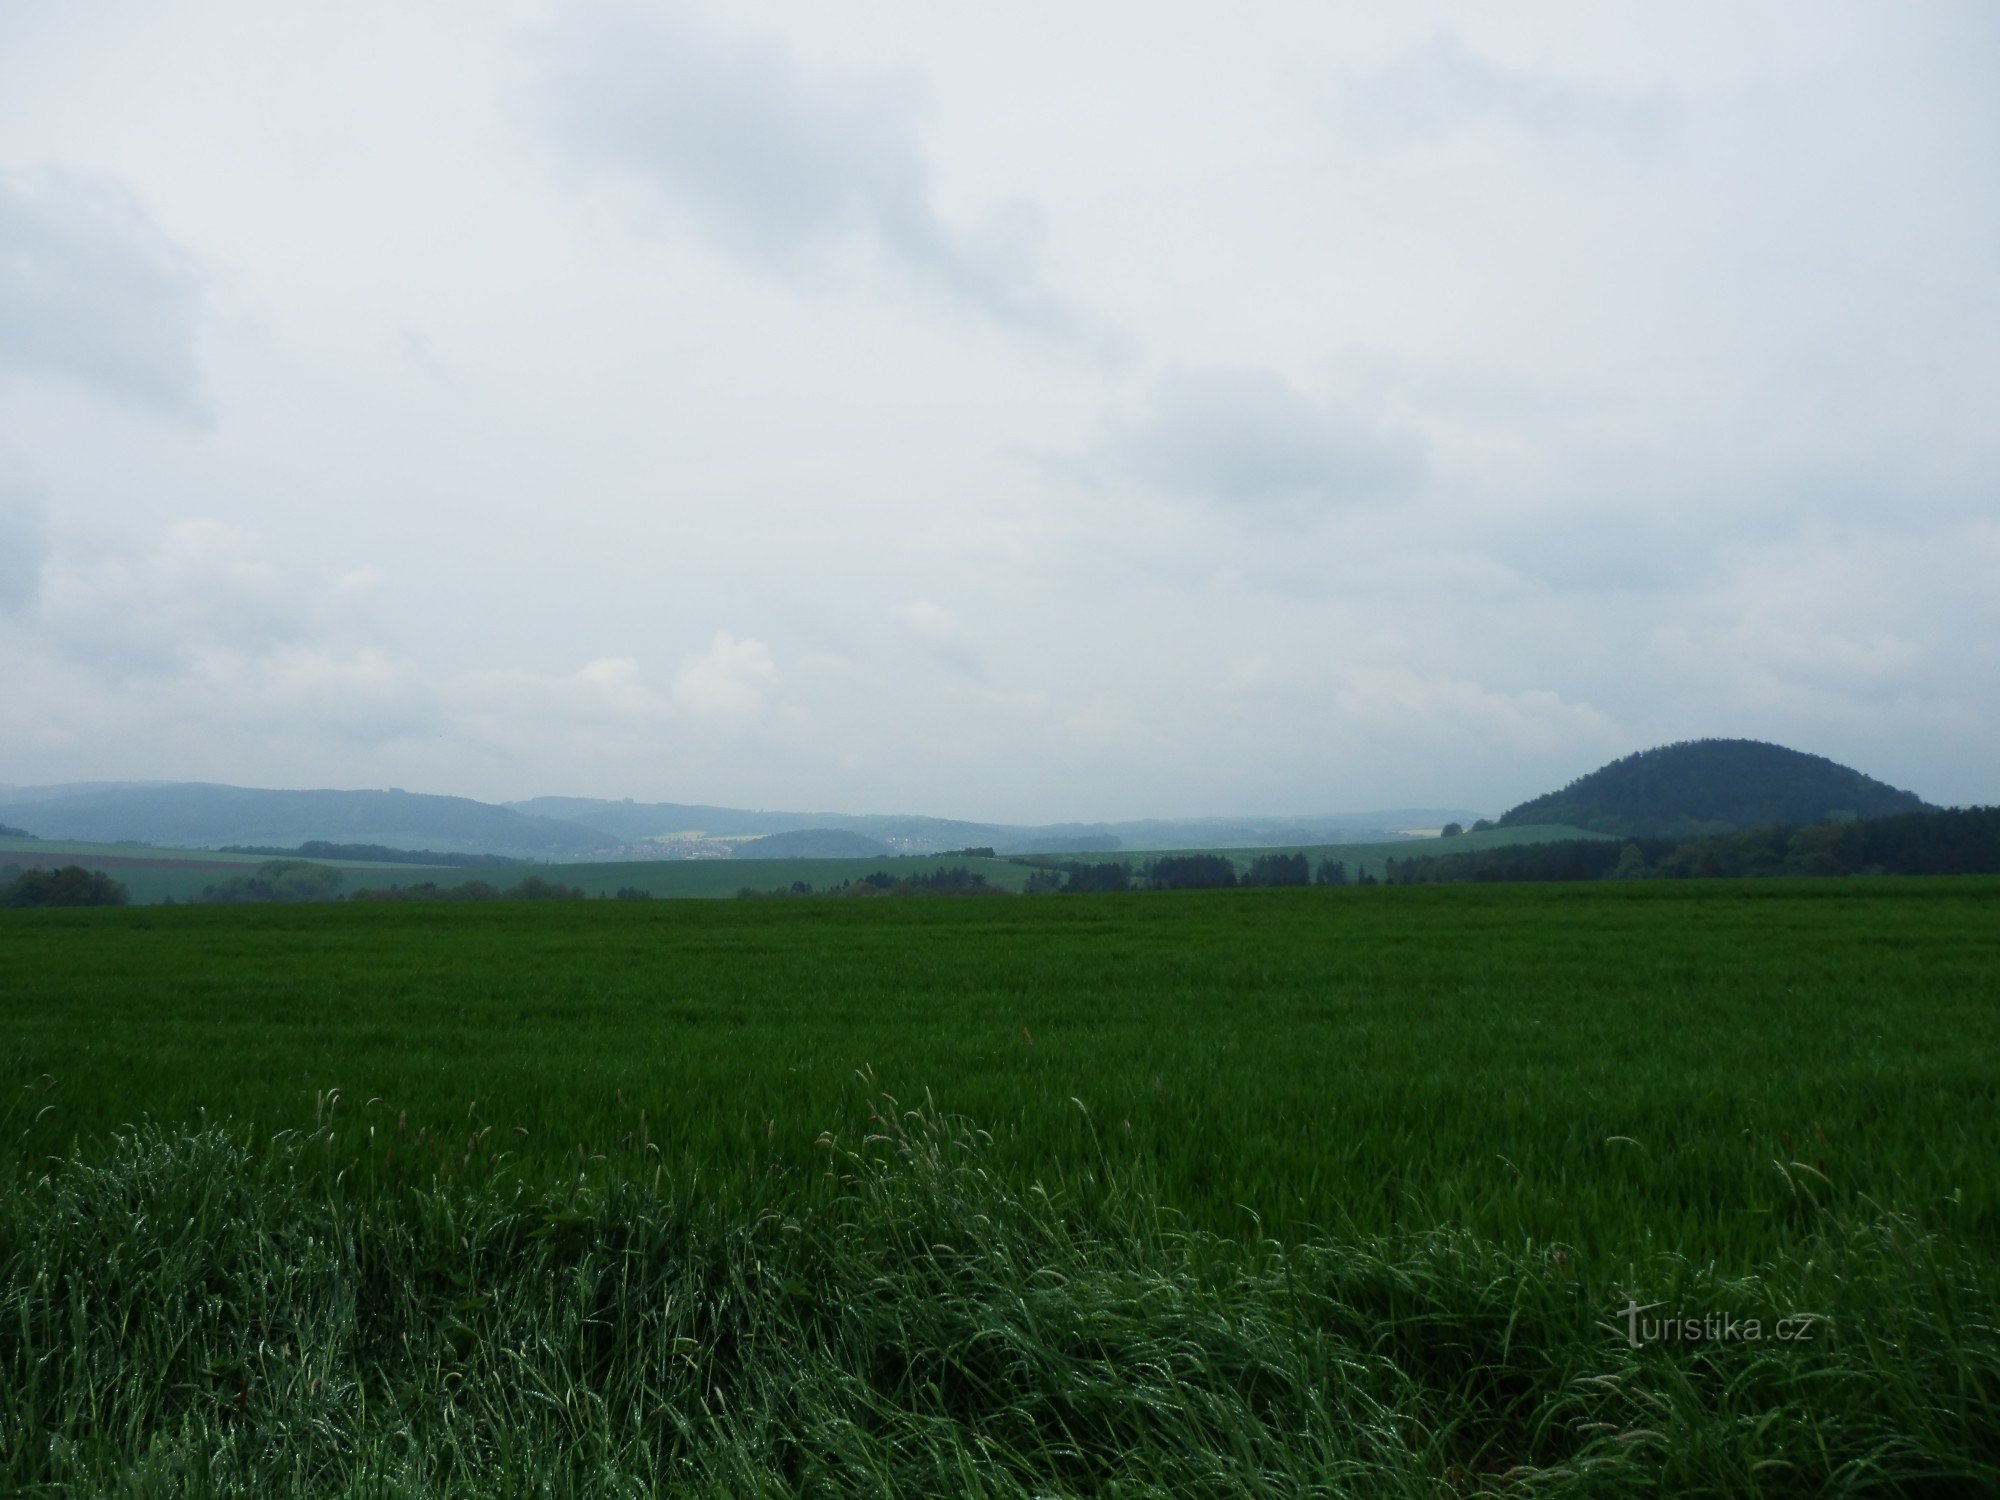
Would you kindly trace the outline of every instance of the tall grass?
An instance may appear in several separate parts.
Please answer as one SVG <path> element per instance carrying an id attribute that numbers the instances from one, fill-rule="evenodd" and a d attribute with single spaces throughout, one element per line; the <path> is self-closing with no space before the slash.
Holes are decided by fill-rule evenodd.
<path id="1" fill-rule="evenodd" d="M 1817 1216 L 1798 1253 L 1743 1277 L 1665 1255 L 1625 1276 L 1591 1275 L 1537 1244 L 1504 1246 L 1461 1232 L 1281 1243 L 1192 1232 L 1107 1167 L 1091 1205 L 993 1171 L 988 1140 L 966 1122 L 880 1097 L 863 1139 L 825 1142 L 822 1172 L 724 1212 L 681 1179 L 583 1175 L 563 1190 L 494 1174 L 478 1184 L 360 1187 L 321 1131 L 257 1142 L 225 1129 L 125 1131 L 95 1157 L 71 1156 L 0 1204 L 0 1472 L 9 1493 L 235 1494 L 1092 1494 L 1429 1496 L 1478 1493 L 1741 1495 L 1980 1494 L 2000 1484 L 2000 1353 L 1993 1266 L 1893 1215 Z M 1817 1315 L 1811 1342 L 1628 1343 L 1618 1311 L 1628 1297 L 1713 1316 Z"/>

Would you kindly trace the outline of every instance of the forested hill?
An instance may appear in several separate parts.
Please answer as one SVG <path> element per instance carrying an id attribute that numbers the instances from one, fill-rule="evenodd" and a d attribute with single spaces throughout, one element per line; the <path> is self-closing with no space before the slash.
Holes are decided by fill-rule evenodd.
<path id="1" fill-rule="evenodd" d="M 1733 739 L 1704 739 L 1654 748 L 1617 760 L 1553 792 L 1519 805 L 1502 816 L 1500 825 L 1563 824 L 1610 835 L 1684 838 L 1771 825 L 1801 825 L 1929 810 L 1920 798 L 1825 758 L 1762 742 Z"/>

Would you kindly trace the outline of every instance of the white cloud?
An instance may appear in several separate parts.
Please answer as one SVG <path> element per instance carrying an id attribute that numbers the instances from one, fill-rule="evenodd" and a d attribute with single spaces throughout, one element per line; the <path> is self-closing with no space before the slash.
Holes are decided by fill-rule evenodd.
<path id="1" fill-rule="evenodd" d="M 1615 727 L 1607 715 L 1590 704 L 1571 702 L 1552 690 L 1494 691 L 1468 679 L 1426 674 L 1410 667 L 1358 666 L 1346 669 L 1333 699 L 1334 717 L 1350 732 L 1364 736 L 1378 734 L 1459 747 L 1460 753 L 1484 753 L 1496 747 L 1548 751 L 1575 744 L 1610 743 L 1615 737 Z"/>
<path id="2" fill-rule="evenodd" d="M 770 649 L 760 640 L 736 637 L 726 630 L 717 632 L 707 650 L 685 666 L 676 678 L 672 696 L 676 706 L 695 720 L 726 728 L 743 726 L 765 715 L 779 679 Z"/>
<path id="3" fill-rule="evenodd" d="M 435 689 L 412 663 L 374 648 L 338 649 L 292 642 L 260 653 L 228 649 L 202 651 L 190 664 L 188 689 L 197 702 L 205 700 L 207 716 L 233 733 L 258 732 L 287 736 L 327 736 L 367 748 L 435 734 L 443 727 Z"/>
<path id="4" fill-rule="evenodd" d="M 1819 527 L 1737 553 L 1728 569 L 1708 588 L 1689 597 L 1653 632 L 1653 646 L 1673 672 L 1706 679 L 1736 702 L 1824 714 L 1842 720 L 1892 716 L 1909 723 L 1951 700 L 1964 675 L 1982 676 L 2000 661 L 2000 625 L 2000 524 L 1977 520 L 1900 531 Z"/>
<path id="5" fill-rule="evenodd" d="M 638 720 L 656 720 L 666 716 L 666 705 L 643 681 L 639 662 L 631 658 L 601 658 L 586 665 L 579 674 L 580 680 L 599 694 L 608 708 L 616 714 Z"/>
<path id="6" fill-rule="evenodd" d="M 389 646 L 369 604 L 362 570 L 338 576 L 281 564 L 258 534 L 200 518 L 170 525 L 152 545 L 86 561 L 60 557 L 49 566 L 40 607 L 21 615 L 18 653 L 70 682 L 68 710 L 79 719 L 125 716 L 135 725 L 151 714 L 170 712 L 181 728 L 226 740 L 328 736 L 373 746 L 438 730 L 436 694 L 420 668 Z"/>
<path id="7" fill-rule="evenodd" d="M 297 577 L 271 561 L 258 535 L 206 519 L 174 523 L 153 548 L 52 567 L 47 580 L 41 619 L 51 638 L 80 663 L 116 675 L 167 675 L 184 670 L 196 657 L 217 652 L 248 656 L 301 641 L 316 625 L 326 588 L 321 580 Z"/>
<path id="8" fill-rule="evenodd" d="M 1378 69 L 1350 76 L 1336 94 L 1336 106 L 1343 125 L 1395 140 L 1429 141 L 1495 121 L 1542 140 L 1589 138 L 1624 146 L 1644 146 L 1656 141 L 1676 115 L 1673 101 L 1661 91 L 1625 92 L 1529 68 L 1509 66 L 1491 58 L 1452 33 L 1439 31 Z"/>

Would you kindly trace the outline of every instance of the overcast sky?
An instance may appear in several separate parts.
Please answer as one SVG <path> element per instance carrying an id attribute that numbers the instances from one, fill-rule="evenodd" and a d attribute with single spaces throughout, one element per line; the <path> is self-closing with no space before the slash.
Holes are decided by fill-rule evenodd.
<path id="1" fill-rule="evenodd" d="M 2000 799 L 2000 6 L 1965 3 L 1399 4 L 518 3 L 507 0 L 0 0 L 0 782 L 148 778 L 415 789 L 504 799 L 550 793 L 1027 820 L 1455 805 L 1497 811 L 1637 748 L 1711 734 L 1769 739 L 1833 757 L 1943 803 Z"/>

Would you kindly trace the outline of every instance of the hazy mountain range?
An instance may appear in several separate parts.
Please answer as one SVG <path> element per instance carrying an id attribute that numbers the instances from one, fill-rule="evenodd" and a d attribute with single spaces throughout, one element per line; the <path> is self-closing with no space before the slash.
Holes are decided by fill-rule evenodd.
<path id="1" fill-rule="evenodd" d="M 235 844 L 292 846 L 314 839 L 545 859 L 926 853 L 987 846 L 1001 853 L 1297 845 L 1377 840 L 1476 816 L 1462 809 L 1414 808 L 1283 818 L 1209 818 L 1024 826 L 902 815 L 863 815 L 738 809 L 704 805 L 545 797 L 505 805 L 401 790 L 276 790 L 201 783 L 97 782 L 35 787 L 0 786 L 0 822 L 45 839 L 203 847 Z"/>
<path id="2" fill-rule="evenodd" d="M 1477 819 L 1466 809 L 1405 808 L 1346 814 L 1015 825 L 901 815 L 779 811 L 568 797 L 544 797 L 504 804 L 400 790 L 271 790 L 202 783 L 94 782 L 32 787 L 0 786 L 0 824 L 41 839 L 208 848 L 230 845 L 293 847 L 314 840 L 547 860 L 713 858 L 871 857 L 988 848 L 999 854 L 1296 847 L 1391 840 Z M 1501 815 L 1500 825 L 1558 825 L 1618 836 L 1689 836 L 1774 824 L 1808 824 L 1928 810 L 1922 799 L 1819 756 L 1747 739 L 1707 739 L 1662 746 L 1625 757 Z"/>

